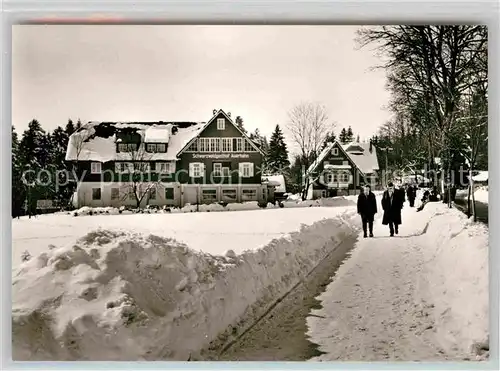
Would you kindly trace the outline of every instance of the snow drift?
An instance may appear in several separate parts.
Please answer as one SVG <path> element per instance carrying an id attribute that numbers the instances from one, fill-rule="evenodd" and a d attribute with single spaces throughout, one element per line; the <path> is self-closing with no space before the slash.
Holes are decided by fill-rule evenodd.
<path id="1" fill-rule="evenodd" d="M 443 348 L 447 349 L 454 348 L 463 354 L 469 354 L 475 344 L 487 342 L 489 330 L 489 303 L 488 248 L 489 234 L 487 226 L 480 223 L 475 223 L 456 209 L 448 209 L 445 205 L 429 203 L 426 207 L 426 213 L 434 214 L 429 224 L 426 234 L 427 241 L 429 248 L 424 250 L 428 260 L 428 278 L 431 298 L 434 305 L 434 312 L 435 320 L 438 325 L 436 335 Z"/>
<path id="2" fill-rule="evenodd" d="M 292 287 L 342 241 L 345 236 L 355 233 L 355 210 L 349 210 L 336 219 L 326 219 L 307 226 L 285 238 L 275 239 L 262 249 L 237 255 L 230 251 L 223 257 L 195 251 L 172 239 L 157 236 L 100 229 L 89 233 L 70 245 L 49 250 L 21 264 L 13 278 L 13 315 L 13 360 L 185 360 L 205 349 L 223 345 L 259 316 L 279 297 Z"/>

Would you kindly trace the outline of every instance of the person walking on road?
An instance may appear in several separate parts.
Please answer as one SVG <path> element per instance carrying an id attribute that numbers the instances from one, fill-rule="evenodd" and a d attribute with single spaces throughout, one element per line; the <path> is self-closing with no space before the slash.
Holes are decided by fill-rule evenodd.
<path id="1" fill-rule="evenodd" d="M 386 191 L 384 191 L 382 199 L 382 207 L 384 211 L 382 222 L 383 225 L 389 225 L 390 235 L 392 237 L 399 232 L 399 227 L 402 223 L 401 216 L 401 210 L 403 206 L 404 199 L 402 200 L 400 195 L 401 191 L 396 191 L 392 182 L 390 182 Z"/>
<path id="2" fill-rule="evenodd" d="M 361 216 L 364 235 L 364 238 L 367 238 L 367 228 L 369 231 L 369 236 L 373 238 L 373 228 L 374 216 L 377 212 L 377 204 L 375 195 L 371 191 L 370 185 L 365 185 L 362 189 L 358 197 L 357 204 L 357 213 Z"/>
<path id="3" fill-rule="evenodd" d="M 409 205 L 410 207 L 414 207 L 416 196 L 416 190 L 414 186 L 413 185 L 409 185 L 406 192 L 408 201 L 409 201 Z"/>

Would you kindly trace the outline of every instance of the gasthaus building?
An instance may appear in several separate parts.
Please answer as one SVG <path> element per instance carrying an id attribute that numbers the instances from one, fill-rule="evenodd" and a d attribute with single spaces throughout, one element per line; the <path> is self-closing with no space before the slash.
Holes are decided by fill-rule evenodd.
<path id="1" fill-rule="evenodd" d="M 237 202 L 256 201 L 263 204 L 273 200 L 273 187 L 261 182 L 261 166 L 263 154 L 257 145 L 233 123 L 230 113 L 214 109 L 212 118 L 207 122 L 89 122 L 70 137 L 65 160 L 72 162 L 77 183 L 77 189 L 73 197 L 74 207 L 89 206 L 93 207 L 106 206 L 172 206 L 181 207 L 187 204 L 206 204 L 216 202 Z"/>

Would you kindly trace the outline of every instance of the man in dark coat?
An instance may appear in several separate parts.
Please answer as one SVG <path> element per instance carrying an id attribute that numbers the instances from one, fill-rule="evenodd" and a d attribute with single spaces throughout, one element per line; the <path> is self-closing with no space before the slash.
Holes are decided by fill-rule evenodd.
<path id="1" fill-rule="evenodd" d="M 382 223 L 384 225 L 389 225 L 390 233 L 390 237 L 394 236 L 394 233 L 398 234 L 399 225 L 402 224 L 401 215 L 401 209 L 402 209 L 404 200 L 401 199 L 400 192 L 395 190 L 393 183 L 389 183 L 386 191 L 384 191 L 382 199 L 382 207 L 384 211 Z"/>
<path id="2" fill-rule="evenodd" d="M 375 195 L 371 191 L 370 185 L 365 185 L 362 190 L 358 197 L 357 204 L 357 212 L 361 216 L 364 235 L 365 239 L 367 236 L 367 226 L 368 226 L 370 237 L 373 237 L 373 228 L 374 216 L 377 212 L 377 204 Z"/>
<path id="3" fill-rule="evenodd" d="M 416 190 L 414 186 L 413 185 L 409 185 L 406 192 L 407 194 L 407 198 L 409 202 L 409 206 L 411 207 L 415 207 L 414 206 L 416 195 Z"/>

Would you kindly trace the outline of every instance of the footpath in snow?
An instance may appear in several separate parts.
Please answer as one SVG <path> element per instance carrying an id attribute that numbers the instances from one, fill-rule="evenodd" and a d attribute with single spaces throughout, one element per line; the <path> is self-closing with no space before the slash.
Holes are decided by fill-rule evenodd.
<path id="1" fill-rule="evenodd" d="M 351 253 L 351 257 L 340 267 L 332 282 L 320 297 L 322 309 L 312 311 L 307 320 L 310 340 L 318 346 L 322 354 L 311 361 L 442 361 L 446 360 L 483 359 L 487 357 L 488 315 L 488 228 L 481 224 L 472 222 L 456 209 L 450 209 L 441 203 L 429 203 L 422 212 L 418 213 L 406 203 L 402 215 L 403 223 L 397 236 L 388 238 L 388 226 L 381 226 L 380 213 L 374 227 L 375 238 L 361 239 Z"/>

